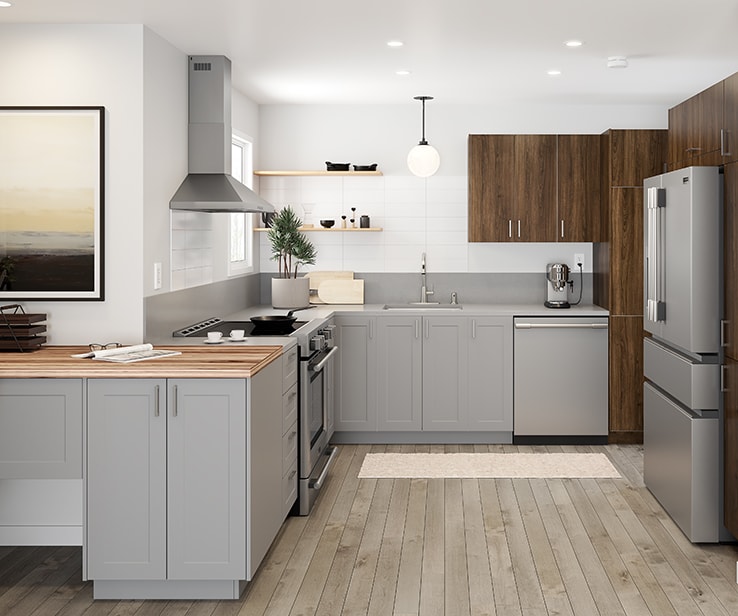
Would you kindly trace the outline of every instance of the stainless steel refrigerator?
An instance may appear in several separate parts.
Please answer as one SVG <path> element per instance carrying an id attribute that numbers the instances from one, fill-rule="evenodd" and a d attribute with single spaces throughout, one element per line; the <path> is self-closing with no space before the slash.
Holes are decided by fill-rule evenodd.
<path id="1" fill-rule="evenodd" d="M 721 487 L 721 408 L 722 230 L 722 177 L 718 167 L 689 167 L 644 180 L 644 329 L 652 335 L 644 338 L 644 482 L 691 542 L 715 542 L 721 539 L 722 518 Z"/>

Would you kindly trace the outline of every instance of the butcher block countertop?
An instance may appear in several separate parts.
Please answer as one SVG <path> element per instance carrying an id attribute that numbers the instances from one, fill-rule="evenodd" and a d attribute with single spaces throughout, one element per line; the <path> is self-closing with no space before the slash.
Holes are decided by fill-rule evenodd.
<path id="1" fill-rule="evenodd" d="M 0 354 L 0 378 L 250 378 L 270 363 L 282 355 L 283 349 L 281 345 L 246 346 L 224 345 L 213 348 L 200 345 L 165 347 L 182 353 L 177 355 L 124 364 L 92 359 L 74 358 L 70 355 L 87 352 L 89 348 L 80 346 L 46 346 L 36 351 L 23 353 L 17 352 Z"/>

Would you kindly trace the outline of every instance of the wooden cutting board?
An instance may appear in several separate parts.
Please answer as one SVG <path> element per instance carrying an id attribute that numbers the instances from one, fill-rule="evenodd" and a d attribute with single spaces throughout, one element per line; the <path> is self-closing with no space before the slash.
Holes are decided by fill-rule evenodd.
<path id="1" fill-rule="evenodd" d="M 321 301 L 327 304 L 364 304 L 364 280 L 324 280 L 318 288 L 318 296 Z"/>
<path id="2" fill-rule="evenodd" d="M 305 277 L 309 278 L 310 297 L 309 302 L 312 304 L 321 304 L 326 303 L 318 297 L 317 291 L 319 286 L 324 282 L 330 280 L 353 280 L 354 276 L 354 271 L 314 271 L 305 274 Z"/>

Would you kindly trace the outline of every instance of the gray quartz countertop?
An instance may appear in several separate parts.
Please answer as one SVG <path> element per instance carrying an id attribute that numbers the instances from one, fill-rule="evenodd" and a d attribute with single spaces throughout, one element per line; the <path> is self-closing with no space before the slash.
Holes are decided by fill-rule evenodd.
<path id="1" fill-rule="evenodd" d="M 297 311 L 293 314 L 297 319 L 307 321 L 319 318 L 326 318 L 340 314 L 351 314 L 373 316 L 428 316 L 432 315 L 459 316 L 495 316 L 518 317 L 608 317 L 608 311 L 598 306 L 592 304 L 576 306 L 566 309 L 549 309 L 540 304 L 520 303 L 518 304 L 461 304 L 461 308 L 453 308 L 447 304 L 442 308 L 411 307 L 391 310 L 384 309 L 384 304 L 340 305 L 314 305 L 306 310 Z M 215 317 L 230 321 L 248 320 L 251 316 L 270 315 L 286 315 L 288 310 L 276 309 L 269 305 L 256 305 L 228 314 L 207 314 L 200 320 Z M 234 344 L 240 345 L 257 344 L 291 346 L 295 343 L 293 337 L 261 337 L 238 343 L 223 344 L 212 348 L 225 348 Z M 166 336 L 146 340 L 159 346 L 164 345 L 173 346 L 203 344 L 202 340 L 195 338 L 179 338 Z M 184 327 L 192 323 L 177 323 L 176 328 Z"/>
<path id="2" fill-rule="evenodd" d="M 431 308 L 420 306 L 405 307 L 391 310 L 384 309 L 385 304 L 339 305 L 316 305 L 312 308 L 295 312 L 294 316 L 301 320 L 307 320 L 317 318 L 326 318 L 336 314 L 364 314 L 373 316 L 406 314 L 411 315 L 431 315 L 490 316 L 573 317 L 609 316 L 608 310 L 592 304 L 576 306 L 566 309 L 549 309 L 540 304 L 460 304 L 460 308 L 446 304 Z M 251 307 L 223 317 L 234 320 L 247 319 L 252 316 L 271 314 L 286 315 L 288 311 L 276 309 L 266 305 Z"/>

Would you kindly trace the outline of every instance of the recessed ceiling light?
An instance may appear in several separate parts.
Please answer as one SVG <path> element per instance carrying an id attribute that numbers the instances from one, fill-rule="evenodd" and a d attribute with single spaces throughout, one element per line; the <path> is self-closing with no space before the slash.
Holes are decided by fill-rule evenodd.
<path id="1" fill-rule="evenodd" d="M 404 76 L 411 74 L 411 71 L 407 70 L 397 70 L 396 73 L 397 75 Z"/>
<path id="2" fill-rule="evenodd" d="M 556 69 L 553 69 L 548 71 L 547 70 L 547 74 L 553 76 L 557 76 L 561 74 L 561 71 Z"/>
<path id="3" fill-rule="evenodd" d="M 10 7 L 12 6 L 11 2 L 4 0 L 0 0 L 0 8 L 5 8 Z"/>
<path id="4" fill-rule="evenodd" d="M 583 45 L 583 42 L 579 40 L 569 40 L 564 43 L 567 47 L 573 47 L 571 48 L 579 47 Z"/>
<path id="5" fill-rule="evenodd" d="M 387 44 L 390 47 L 399 47 L 403 46 L 403 42 L 396 40 L 391 40 L 393 41 L 388 41 Z"/>

